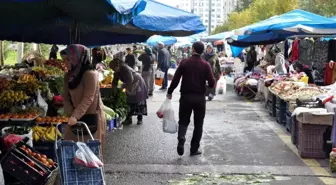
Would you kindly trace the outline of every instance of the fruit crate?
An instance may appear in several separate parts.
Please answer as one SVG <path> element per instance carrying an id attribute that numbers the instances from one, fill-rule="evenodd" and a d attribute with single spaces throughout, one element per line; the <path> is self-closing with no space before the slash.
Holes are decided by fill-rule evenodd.
<path id="1" fill-rule="evenodd" d="M 33 142 L 34 149 L 39 152 L 44 154 L 49 158 L 50 158 L 55 161 L 57 160 L 56 155 L 55 146 L 55 142 L 53 141 L 42 141 L 40 142 Z"/>
<path id="2" fill-rule="evenodd" d="M 41 155 L 41 154 L 21 141 L 13 146 L 4 156 L 1 161 L 2 169 L 9 174 L 14 177 L 22 183 L 26 185 L 53 185 L 57 178 L 58 172 L 58 168 L 57 164 L 49 168 L 44 164 L 31 155 L 27 154 L 22 148 L 24 145 L 28 151 L 28 148 L 32 154 Z"/>
<path id="3" fill-rule="evenodd" d="M 267 101 L 267 105 L 266 103 L 267 109 L 270 115 L 272 115 L 272 109 L 273 111 L 272 106 L 272 101 L 268 100 Z"/>
<path id="4" fill-rule="evenodd" d="M 306 124 L 299 122 L 297 122 L 299 130 L 298 131 L 298 150 L 301 157 L 306 158 L 316 158 L 323 159 L 327 156 L 324 150 L 324 140 L 323 135 L 326 130 L 327 126 L 325 125 L 320 125 Z"/>
<path id="5" fill-rule="evenodd" d="M 289 115 L 287 111 L 286 116 L 286 130 L 291 133 L 292 127 L 292 119 L 291 112 Z"/>

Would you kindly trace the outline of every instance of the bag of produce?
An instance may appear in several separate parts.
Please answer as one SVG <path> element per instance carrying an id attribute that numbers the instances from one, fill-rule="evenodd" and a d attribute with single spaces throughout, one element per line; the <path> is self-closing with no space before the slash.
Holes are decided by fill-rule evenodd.
<path id="1" fill-rule="evenodd" d="M 23 140 L 23 137 L 13 134 L 10 134 L 3 139 L 4 141 L 5 150 L 7 151 L 7 149 L 9 149 L 14 145 L 20 141 Z"/>
<path id="2" fill-rule="evenodd" d="M 82 142 L 78 142 L 76 143 L 78 147 L 78 148 L 75 154 L 75 156 L 73 160 L 74 165 L 75 165 L 86 168 L 98 168 L 103 166 L 103 164 L 100 159 L 96 156 L 86 144 Z"/>
<path id="3" fill-rule="evenodd" d="M 11 135 L 18 136 L 22 138 L 28 137 L 27 138 L 29 139 L 27 143 L 27 145 L 31 146 L 32 148 L 33 144 L 33 139 L 32 134 L 33 136 L 32 129 L 30 128 L 16 126 L 12 127 L 5 127 L 1 130 L 2 132 L 2 136 L 5 137 Z"/>
<path id="4" fill-rule="evenodd" d="M 111 117 L 113 118 L 111 119 L 115 118 L 116 114 L 112 109 L 104 105 L 104 108 L 103 109 L 105 113 Z"/>
<path id="5" fill-rule="evenodd" d="M 39 107 L 43 109 L 44 113 L 45 114 L 41 116 L 46 116 L 47 111 L 48 109 L 48 105 L 42 97 L 41 95 L 41 91 L 39 89 L 36 93 L 37 97 L 37 102 Z"/>
<path id="6" fill-rule="evenodd" d="M 171 100 L 167 99 L 166 99 L 157 112 L 157 114 L 159 118 L 163 118 L 163 132 L 168 133 L 174 134 L 175 133 L 178 131 L 178 126 L 175 119 L 174 115 L 174 111 L 172 107 Z"/>

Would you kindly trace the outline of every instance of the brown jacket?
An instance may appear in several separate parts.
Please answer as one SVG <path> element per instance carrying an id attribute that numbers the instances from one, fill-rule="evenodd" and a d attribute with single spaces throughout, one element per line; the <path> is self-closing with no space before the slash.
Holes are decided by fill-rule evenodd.
<path id="1" fill-rule="evenodd" d="M 103 103 L 99 97 L 99 105 L 97 105 L 98 101 L 98 97 L 100 96 L 100 90 L 98 78 L 98 73 L 95 71 L 88 71 L 84 73 L 84 74 L 79 85 L 74 89 L 69 90 L 68 85 L 68 78 L 66 74 L 64 84 L 64 110 L 69 116 L 73 116 L 78 120 L 85 114 L 93 114 L 98 113 L 99 120 L 98 121 L 98 129 L 93 138 L 101 140 L 102 144 L 105 138 L 106 126 L 106 121 L 104 116 L 103 107 Z M 77 140 L 77 136 L 73 135 L 71 131 L 69 126 L 66 132 L 66 139 L 71 140 Z"/>

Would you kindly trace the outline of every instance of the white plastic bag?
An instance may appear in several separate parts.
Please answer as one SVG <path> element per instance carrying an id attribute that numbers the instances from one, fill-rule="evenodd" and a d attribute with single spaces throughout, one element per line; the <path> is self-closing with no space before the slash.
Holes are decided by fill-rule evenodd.
<path id="1" fill-rule="evenodd" d="M 174 116 L 174 111 L 172 107 L 171 100 L 167 99 L 163 102 L 163 103 L 160 108 L 157 112 L 157 114 L 159 118 L 163 118 L 163 132 L 168 133 L 174 134 L 175 133 L 178 131 L 178 126 Z"/>
<path id="2" fill-rule="evenodd" d="M 157 70 L 155 73 L 155 78 L 158 79 L 163 79 L 165 74 L 165 73 L 160 70 Z"/>
<path id="3" fill-rule="evenodd" d="M 44 118 L 44 115 L 45 117 L 48 109 L 48 105 L 42 97 L 41 95 L 41 91 L 39 89 L 36 93 L 37 97 L 37 102 L 39 107 L 43 109 L 44 113 L 42 114 L 45 114 L 40 116 L 43 116 Z"/>
<path id="4" fill-rule="evenodd" d="M 217 83 L 218 94 L 225 94 L 226 92 L 226 80 L 224 76 L 223 75 Z"/>
<path id="5" fill-rule="evenodd" d="M 76 143 L 78 147 L 78 148 L 75 154 L 75 156 L 73 160 L 73 162 L 75 165 L 87 168 L 98 168 L 103 166 L 103 164 L 100 159 L 96 156 L 86 144 L 82 142 L 78 142 Z"/>

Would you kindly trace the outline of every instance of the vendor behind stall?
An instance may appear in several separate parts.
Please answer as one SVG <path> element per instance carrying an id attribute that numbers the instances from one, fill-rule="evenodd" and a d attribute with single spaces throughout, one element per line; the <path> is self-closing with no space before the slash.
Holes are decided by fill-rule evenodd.
<path id="1" fill-rule="evenodd" d="M 310 67 L 307 66 L 302 64 L 301 62 L 297 61 L 293 63 L 293 66 L 296 71 L 296 72 L 300 73 L 304 72 L 307 76 L 308 78 L 309 76 L 308 83 L 310 84 L 314 84 L 314 79 L 312 74 L 312 70 L 308 68 Z"/>

